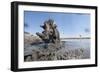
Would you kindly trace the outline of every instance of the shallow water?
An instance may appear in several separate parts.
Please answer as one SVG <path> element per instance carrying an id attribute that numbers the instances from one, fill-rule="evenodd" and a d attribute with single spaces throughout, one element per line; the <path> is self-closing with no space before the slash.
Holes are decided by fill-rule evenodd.
<path id="1" fill-rule="evenodd" d="M 90 49 L 90 39 L 67 39 L 62 41 L 63 45 L 66 49 L 73 49 L 71 50 L 75 49 L 79 49 L 77 48 L 81 49 L 80 48 L 88 50 Z M 46 44 L 42 43 L 40 44 L 36 44 L 28 45 L 28 49 L 30 47 L 38 48 L 36 47 L 42 47 Z M 24 45 L 25 49 L 27 48 L 25 47 Z"/>
<path id="2" fill-rule="evenodd" d="M 90 39 L 67 39 L 63 42 L 65 42 L 65 47 L 72 49 L 79 48 L 89 49 L 90 47 Z"/>
<path id="3" fill-rule="evenodd" d="M 83 56 L 84 54 L 83 58 L 90 58 L 90 39 L 67 39 L 64 41 L 62 41 L 66 43 L 64 45 L 66 49 L 74 50 L 75 49 L 82 49 L 80 48 L 84 49 L 84 51 Z"/>

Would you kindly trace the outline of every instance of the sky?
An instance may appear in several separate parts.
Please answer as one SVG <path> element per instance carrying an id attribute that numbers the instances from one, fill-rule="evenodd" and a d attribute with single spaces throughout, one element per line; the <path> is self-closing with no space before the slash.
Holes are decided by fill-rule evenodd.
<path id="1" fill-rule="evenodd" d="M 78 36 L 82 35 L 83 36 L 90 36 L 90 14 L 86 14 L 80 13 L 82 14 L 78 13 L 69 13 L 53 12 L 42 12 L 28 11 L 24 11 L 24 31 L 27 32 L 32 33 L 30 34 L 36 35 L 36 32 L 41 32 L 44 30 L 39 26 L 42 25 L 43 25 L 44 21 L 48 20 L 49 19 L 53 19 L 55 22 L 57 26 L 58 31 L 60 32 L 60 37 L 65 37 Z"/>

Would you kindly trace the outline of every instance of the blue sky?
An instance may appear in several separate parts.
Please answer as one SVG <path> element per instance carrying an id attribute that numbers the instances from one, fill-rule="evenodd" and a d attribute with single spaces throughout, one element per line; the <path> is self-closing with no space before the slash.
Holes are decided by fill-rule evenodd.
<path id="1" fill-rule="evenodd" d="M 41 32 L 44 30 L 39 26 L 42 25 L 43 25 L 44 21 L 49 19 L 50 18 L 54 20 L 60 33 L 61 38 L 62 37 L 75 36 L 81 35 L 84 36 L 90 36 L 90 16 L 89 14 L 85 14 L 81 13 L 83 14 L 77 13 L 65 13 L 51 12 L 40 12 L 28 11 L 24 11 L 24 24 L 27 24 L 28 27 L 26 27 L 25 26 L 24 31 L 32 33 L 34 35 L 36 35 L 36 32 Z"/>

